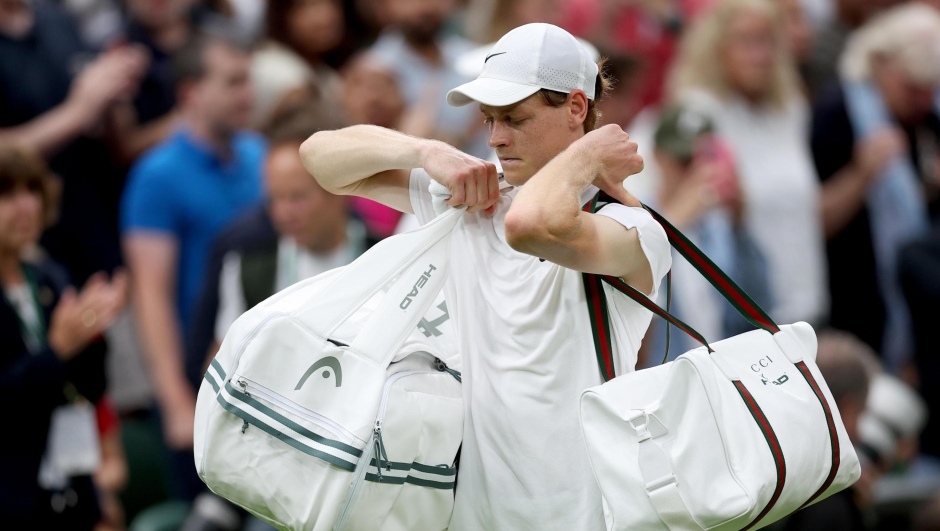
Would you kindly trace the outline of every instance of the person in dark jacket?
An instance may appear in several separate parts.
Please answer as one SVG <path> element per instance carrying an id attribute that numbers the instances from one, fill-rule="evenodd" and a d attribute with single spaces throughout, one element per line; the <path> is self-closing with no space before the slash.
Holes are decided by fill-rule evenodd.
<path id="1" fill-rule="evenodd" d="M 96 403 L 105 391 L 105 345 L 99 338 L 124 305 L 127 281 L 125 273 L 117 272 L 110 282 L 102 272 L 91 277 L 80 292 L 66 285 L 62 268 L 50 261 L 28 262 L 22 257 L 36 245 L 51 204 L 46 166 L 37 156 L 17 148 L 0 145 L 0 319 L 0 401 L 5 404 L 5 418 L 10 431 L 0 438 L 0 521 L 8 529 L 48 529 L 69 530 L 92 529 L 101 517 L 90 472 L 74 476 L 74 471 L 57 468 L 57 455 L 50 454 L 48 441 L 54 422 L 62 418 L 62 406 Z M 77 450 L 79 435 L 74 423 L 57 426 L 68 438 L 67 451 Z M 85 424 L 86 433 L 95 433 L 96 427 Z"/>

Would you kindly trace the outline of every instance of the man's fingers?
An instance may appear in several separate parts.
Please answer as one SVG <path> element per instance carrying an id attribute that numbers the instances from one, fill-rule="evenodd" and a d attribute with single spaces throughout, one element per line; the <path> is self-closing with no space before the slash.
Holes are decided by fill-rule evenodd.
<path id="1" fill-rule="evenodd" d="M 477 199 L 477 205 L 479 205 L 481 210 L 487 206 L 490 200 L 490 178 L 488 169 L 484 167 L 484 170 L 479 180 L 476 185 Z"/>
<path id="2" fill-rule="evenodd" d="M 465 182 L 465 196 L 466 200 L 465 203 L 468 207 L 467 212 L 472 213 L 478 212 L 481 208 L 479 205 L 478 196 L 477 175 L 474 175 Z"/>

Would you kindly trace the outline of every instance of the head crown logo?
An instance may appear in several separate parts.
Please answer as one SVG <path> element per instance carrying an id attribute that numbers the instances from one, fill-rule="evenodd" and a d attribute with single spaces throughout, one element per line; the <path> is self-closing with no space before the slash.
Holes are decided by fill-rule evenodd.
<path id="1" fill-rule="evenodd" d="M 300 390 L 307 380 L 317 369 L 324 368 L 332 368 L 335 382 L 335 387 L 340 387 L 342 383 L 342 369 L 339 361 L 336 357 L 330 356 L 326 356 L 313 364 L 303 375 L 297 384 L 294 390 Z M 332 375 L 329 370 L 324 370 L 322 374 L 323 378 L 328 378 Z"/>

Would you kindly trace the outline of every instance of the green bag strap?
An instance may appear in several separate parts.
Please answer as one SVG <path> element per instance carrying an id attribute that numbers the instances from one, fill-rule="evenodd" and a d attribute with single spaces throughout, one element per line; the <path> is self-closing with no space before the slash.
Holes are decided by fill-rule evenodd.
<path id="1" fill-rule="evenodd" d="M 667 310 L 663 309 L 645 295 L 617 277 L 586 273 L 582 274 L 599 366 L 604 382 L 616 377 L 614 371 L 607 299 L 603 289 L 604 282 L 667 321 L 667 355 L 668 351 L 670 325 L 675 326 L 706 347 L 709 352 L 713 351 L 703 336 L 688 325 L 668 312 L 671 296 L 671 272 L 667 276 Z M 779 328 L 764 310 L 686 237 L 663 217 L 648 206 L 642 205 L 663 227 L 671 245 L 731 303 L 743 317 L 756 327 L 772 333 L 778 332 Z M 600 203 L 620 203 L 605 193 L 599 192 L 582 208 L 585 212 L 596 213 Z"/>

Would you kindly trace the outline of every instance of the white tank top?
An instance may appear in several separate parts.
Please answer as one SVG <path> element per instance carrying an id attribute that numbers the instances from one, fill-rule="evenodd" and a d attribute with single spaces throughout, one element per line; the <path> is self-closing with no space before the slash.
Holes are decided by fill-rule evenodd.
<path id="1" fill-rule="evenodd" d="M 580 393 L 602 382 L 594 347 L 581 273 L 513 250 L 505 240 L 504 219 L 517 189 L 504 190 L 493 215 L 465 214 L 452 235 L 450 275 L 445 290 L 462 358 L 465 422 L 452 531 L 479 531 L 484 529 L 601 531 L 606 529 L 601 499 L 582 440 L 578 413 Z M 617 375 L 634 370 L 638 350 L 653 315 L 619 292 L 605 285 L 610 312 Z M 671 266 L 671 252 L 665 232 L 645 210 L 612 203 L 598 212 L 640 232 L 641 245 L 650 263 L 656 287 Z M 412 170 L 410 185 L 411 204 L 421 225 L 436 217 L 425 170 Z M 585 193 L 585 199 L 597 191 L 593 187 Z"/>

